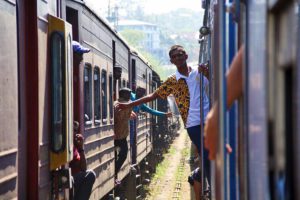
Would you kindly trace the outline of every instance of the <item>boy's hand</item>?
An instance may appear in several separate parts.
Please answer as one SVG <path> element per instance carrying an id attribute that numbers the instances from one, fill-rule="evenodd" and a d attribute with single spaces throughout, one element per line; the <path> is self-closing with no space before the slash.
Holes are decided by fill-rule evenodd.
<path id="1" fill-rule="evenodd" d="M 136 119 L 137 118 L 137 114 L 136 113 L 132 111 L 130 117 L 130 119 Z"/>
<path id="2" fill-rule="evenodd" d="M 164 114 L 168 117 L 172 117 L 173 115 L 173 113 L 172 112 L 168 112 Z"/>
<path id="3" fill-rule="evenodd" d="M 80 134 L 76 134 L 74 140 L 74 144 L 77 149 L 82 150 L 83 149 L 83 145 L 84 137 Z"/>

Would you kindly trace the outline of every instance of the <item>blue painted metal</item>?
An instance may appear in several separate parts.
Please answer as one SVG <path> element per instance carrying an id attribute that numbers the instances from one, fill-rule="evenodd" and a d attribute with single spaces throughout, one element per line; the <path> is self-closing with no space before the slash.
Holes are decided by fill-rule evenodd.
<path id="1" fill-rule="evenodd" d="M 231 155 L 229 157 L 229 172 L 230 186 L 229 190 L 230 194 L 230 199 L 233 200 L 238 199 L 238 189 L 237 185 L 238 183 L 236 169 L 238 165 L 237 164 L 236 154 L 237 148 L 236 149 L 237 143 L 237 111 L 236 113 L 237 107 L 235 103 L 229 111 L 229 130 L 228 139 L 230 146 L 231 144 L 232 151 Z M 229 45 L 228 63 L 229 65 L 232 61 L 234 57 L 237 50 L 236 46 L 236 25 L 234 21 L 233 20 L 233 16 L 237 13 L 231 13 L 229 17 L 229 21 L 228 25 L 229 31 Z M 229 0 L 230 4 L 234 2 L 234 0 Z M 236 2 L 239 0 L 235 0 L 235 4 L 240 4 Z M 238 8 L 236 7 L 236 9 L 240 9 Z"/>
<path id="2" fill-rule="evenodd" d="M 203 74 L 201 74 L 200 77 L 200 117 L 202 121 L 201 122 L 201 147 L 200 151 L 201 157 L 200 165 L 202 170 L 201 171 L 201 182 L 204 184 L 201 184 L 201 193 L 204 194 L 204 192 L 207 188 L 206 181 L 205 177 L 210 179 L 210 174 L 206 173 L 211 170 L 206 169 L 204 170 L 205 166 L 207 166 L 207 164 L 208 160 L 204 158 L 204 125 L 204 106 L 203 102 L 204 94 L 205 91 L 203 86 L 204 82 Z M 200 41 L 199 63 L 200 64 L 208 61 L 210 57 L 209 56 L 208 45 L 208 41 L 211 35 L 201 36 L 201 32 L 199 37 Z M 205 12 L 203 20 L 203 26 L 207 27 L 208 25 L 208 12 L 210 4 L 210 0 L 206 0 L 205 5 Z M 210 184 L 210 180 L 207 180 L 209 185 Z"/>
<path id="3" fill-rule="evenodd" d="M 248 99 L 246 111 L 248 116 L 247 121 L 248 149 L 248 191 L 249 199 L 258 200 L 264 200 L 269 199 L 268 171 L 267 166 L 268 166 L 267 133 L 266 97 L 267 93 L 266 82 L 266 69 L 267 55 L 266 51 L 267 43 L 266 45 L 267 37 L 267 0 L 249 0 L 247 3 L 247 41 L 246 45 L 247 49 L 246 54 L 247 59 L 246 62 L 247 73 L 246 98 Z"/>

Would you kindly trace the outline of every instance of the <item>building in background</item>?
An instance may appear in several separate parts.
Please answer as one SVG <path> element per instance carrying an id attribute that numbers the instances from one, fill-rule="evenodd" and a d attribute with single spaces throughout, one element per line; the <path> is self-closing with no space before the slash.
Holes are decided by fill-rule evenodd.
<path id="1" fill-rule="evenodd" d="M 164 55 L 163 56 L 164 51 L 161 48 L 160 31 L 157 25 L 150 23 L 142 21 L 134 20 L 119 20 L 118 23 L 117 29 L 118 31 L 131 30 L 135 30 L 140 31 L 144 33 L 144 37 L 140 44 L 138 45 L 140 46 L 148 52 L 155 55 L 157 57 L 163 57 Z"/>

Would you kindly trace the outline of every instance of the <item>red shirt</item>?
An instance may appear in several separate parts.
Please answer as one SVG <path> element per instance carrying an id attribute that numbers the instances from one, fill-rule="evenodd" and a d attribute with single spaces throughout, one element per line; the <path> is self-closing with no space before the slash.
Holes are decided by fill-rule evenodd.
<path id="1" fill-rule="evenodd" d="M 81 171 L 80 164 L 80 153 L 79 153 L 77 148 L 74 145 L 73 150 L 73 158 L 71 162 L 70 161 L 71 172 L 72 170 L 72 175 L 76 174 Z"/>

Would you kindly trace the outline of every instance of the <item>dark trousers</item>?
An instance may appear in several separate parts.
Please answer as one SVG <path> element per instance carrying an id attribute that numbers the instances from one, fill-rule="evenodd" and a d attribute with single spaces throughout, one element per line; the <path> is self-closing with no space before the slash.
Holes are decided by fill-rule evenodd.
<path id="1" fill-rule="evenodd" d="M 91 170 L 87 170 L 86 172 L 80 172 L 74 175 L 73 174 L 74 186 L 74 199 L 77 200 L 88 200 L 91 194 L 92 188 L 96 178 L 95 172 Z"/>
<path id="2" fill-rule="evenodd" d="M 197 148 L 198 154 L 201 155 L 201 149 L 203 149 L 203 159 L 202 157 L 204 164 L 204 173 L 206 178 L 207 178 L 210 184 L 209 176 L 210 178 L 210 163 L 208 157 L 208 150 L 207 150 L 201 146 L 201 127 L 200 125 L 196 125 L 198 126 L 194 126 L 186 129 L 190 138 L 193 143 Z"/>
<path id="3" fill-rule="evenodd" d="M 136 162 L 137 152 L 136 137 L 137 133 L 136 135 L 137 127 L 137 120 L 135 119 L 131 120 L 130 121 L 130 141 L 131 153 L 132 163 L 135 164 Z"/>
<path id="4" fill-rule="evenodd" d="M 127 157 L 128 149 L 127 139 L 126 138 L 122 139 L 114 140 L 115 147 L 120 147 L 119 152 L 116 156 L 115 169 L 115 175 L 117 175 L 117 174 L 121 168 Z"/>

